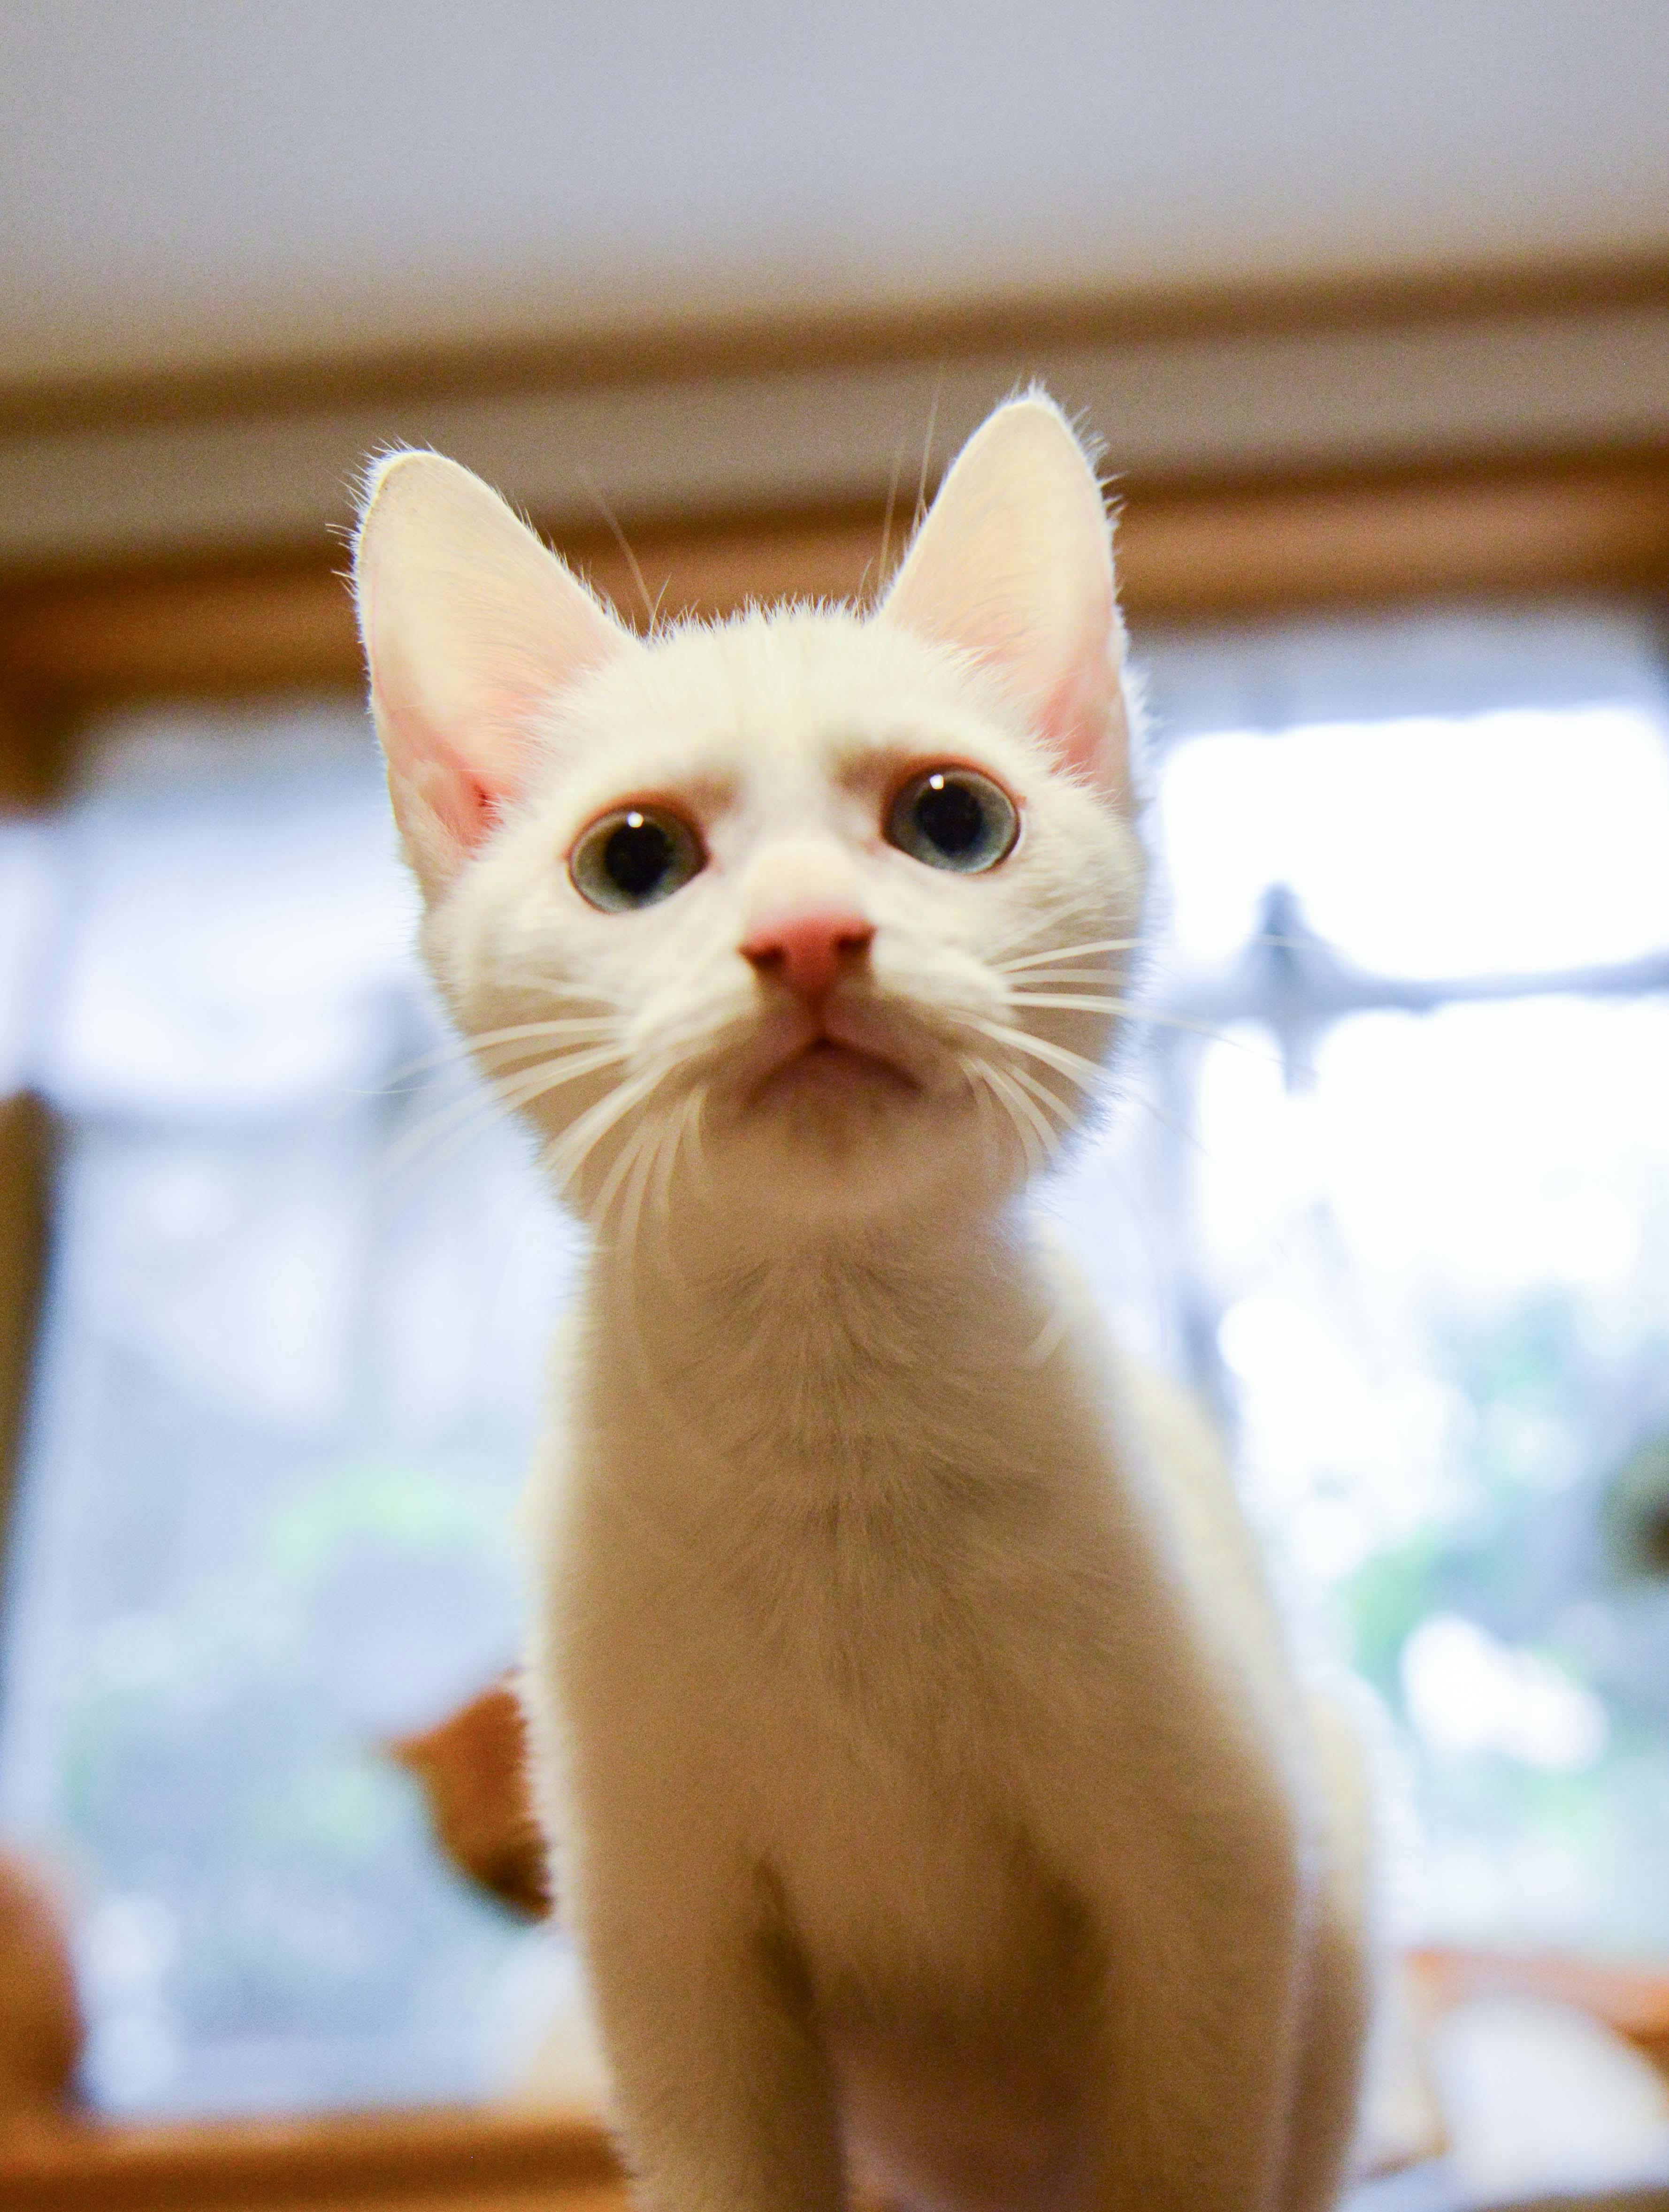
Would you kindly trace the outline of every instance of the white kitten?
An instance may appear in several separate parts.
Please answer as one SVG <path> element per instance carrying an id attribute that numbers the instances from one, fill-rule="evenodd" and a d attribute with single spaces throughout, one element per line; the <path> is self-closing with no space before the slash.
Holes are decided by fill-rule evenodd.
<path id="1" fill-rule="evenodd" d="M 914 2205 L 1307 2210 L 1333 2202 L 1351 2141 L 1366 2006 L 1361 1793 L 1347 1734 L 1299 1692 L 1216 1451 L 1185 1404 L 1117 1360 L 1085 1296 L 1015 1204 L 1031 1165 L 1084 1108 L 1142 902 L 1108 531 L 1098 483 L 1057 410 L 1036 396 L 998 410 L 960 456 L 880 611 L 785 609 L 634 641 L 473 477 L 436 455 L 399 454 L 375 470 L 356 551 L 360 611 L 395 812 L 426 897 L 425 951 L 465 1036 L 541 1137 L 552 1176 L 596 1232 L 536 1484 L 544 1597 L 527 1686 L 559 1888 L 592 1977 L 630 2161 L 655 2212 L 802 2212 L 843 2203 L 854 2173 Z"/>

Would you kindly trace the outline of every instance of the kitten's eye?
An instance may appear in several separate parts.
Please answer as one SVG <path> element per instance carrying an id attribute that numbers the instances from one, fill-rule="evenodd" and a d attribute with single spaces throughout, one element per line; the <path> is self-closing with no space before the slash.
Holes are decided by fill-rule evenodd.
<path id="1" fill-rule="evenodd" d="M 640 908 L 672 896 L 702 870 L 707 859 L 696 832 L 681 817 L 663 807 L 646 805 L 618 809 L 593 823 L 581 836 L 570 856 L 570 872 L 576 887 L 591 904 L 607 912 Z"/>
<path id="2" fill-rule="evenodd" d="M 929 770 L 910 780 L 894 800 L 885 830 L 894 846 L 930 866 L 965 872 L 979 872 L 997 865 L 1012 850 L 1019 833 L 1019 814 L 1012 801 L 995 781 L 968 768 L 949 767 Z"/>

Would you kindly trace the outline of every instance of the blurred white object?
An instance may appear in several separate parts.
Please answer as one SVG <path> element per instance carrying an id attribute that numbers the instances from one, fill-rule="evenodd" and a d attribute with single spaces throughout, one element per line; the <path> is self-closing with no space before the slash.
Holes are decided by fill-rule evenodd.
<path id="1" fill-rule="evenodd" d="M 1480 1996 L 1458 2005 L 1439 2021 L 1432 2039 L 1431 2062 L 1450 2142 L 1449 2166 L 1463 2203 L 1477 2206 L 1555 2189 L 1599 2189 L 1661 2178 L 1669 2172 L 1669 2087 L 1645 2057 L 1590 2015 L 1572 2007 L 1528 1995 Z"/>
<path id="2" fill-rule="evenodd" d="M 600 2037 L 576 1952 L 546 1927 L 529 1940 L 493 1993 L 491 2031 L 495 2073 L 503 2084 L 496 2100 L 514 2110 L 601 2118 L 609 2110 L 610 2083 Z"/>
<path id="3" fill-rule="evenodd" d="M 1494 1751 L 1545 1771 L 1579 1771 L 1593 1764 L 1605 1750 L 1610 1729 L 1606 1710 L 1598 1698 L 1548 1658 L 1532 1650 L 1508 1647 L 1475 1623 L 1451 1613 L 1430 1616 L 1410 1634 L 1400 1662 L 1406 1708 L 1417 1733 L 1437 1750 L 1452 1753 Z"/>
<path id="4" fill-rule="evenodd" d="M 1434 2091 L 1423 1992 L 1404 1959 L 1386 1973 L 1375 2033 L 1370 2046 L 1355 2166 L 1365 2178 L 1390 2174 L 1441 2156 L 1447 2147 L 1446 2123 Z"/>

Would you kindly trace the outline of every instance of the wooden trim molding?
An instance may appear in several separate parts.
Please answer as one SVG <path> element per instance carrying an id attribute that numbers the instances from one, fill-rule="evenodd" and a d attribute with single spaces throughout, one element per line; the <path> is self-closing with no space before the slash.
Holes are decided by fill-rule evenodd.
<path id="1" fill-rule="evenodd" d="M 0 2203 L 40 2212 L 630 2212 L 628 2190 L 604 2130 L 588 2116 L 533 2115 L 489 2109 L 435 2108 L 385 2114 L 139 2124 L 46 2121 L 15 2126 L 0 2136 Z M 1531 1994 L 1589 2012 L 1663 2068 L 1669 2069 L 1669 1980 L 1660 1974 L 1570 1958 L 1428 1949 L 1409 1958 L 1421 2034 L 1451 2007 L 1483 1995 Z M 1669 2191 L 1581 2200 L 1595 2207 L 1627 2201 L 1644 2212 L 1669 2204 Z"/>
<path id="2" fill-rule="evenodd" d="M 1036 379 L 1108 441 L 1113 459 L 1142 483 L 1355 470 L 1623 448 L 1669 440 L 1669 261 L 1562 269 L 1488 270 L 1236 290 L 920 305 L 904 311 L 668 325 L 536 346 L 180 374 L 146 381 L 0 392 L 0 579 L 39 575 L 52 565 L 203 560 L 255 549 L 299 559 L 350 516 L 350 490 L 368 454 L 392 445 L 433 446 L 465 461 L 564 536 L 595 531 L 600 493 L 632 527 L 704 529 L 712 515 L 836 514 L 882 505 L 889 482 L 941 462 L 1004 395 Z"/>
<path id="3" fill-rule="evenodd" d="M 1139 627 L 1462 594 L 1508 597 L 1585 589 L 1656 595 L 1669 592 L 1669 444 L 1620 453 L 1197 483 L 1130 483 L 1118 487 L 1120 570 L 1126 609 Z M 102 705 L 147 697 L 356 685 L 359 658 L 338 550 L 312 556 L 129 568 L 23 581 L 0 591 L 0 702 L 13 702 L 23 744 L 30 728 Z M 868 506 L 654 523 L 630 532 L 638 566 L 663 613 L 727 614 L 753 599 L 860 597 L 878 581 L 883 513 Z M 560 548 L 640 628 L 648 614 L 618 545 L 602 530 L 561 537 Z"/>
<path id="4" fill-rule="evenodd" d="M 196 422 L 560 387 L 569 391 L 962 360 L 987 355 L 1038 354 L 1205 338 L 1301 334 L 1669 306 L 1669 257 L 1658 253 L 1526 263 L 1505 261 L 1388 272 L 978 298 L 945 297 L 869 307 L 688 318 L 672 323 L 387 349 L 320 359 L 276 359 L 236 366 L 67 380 L 0 382 L 0 438 L 142 424 Z"/>

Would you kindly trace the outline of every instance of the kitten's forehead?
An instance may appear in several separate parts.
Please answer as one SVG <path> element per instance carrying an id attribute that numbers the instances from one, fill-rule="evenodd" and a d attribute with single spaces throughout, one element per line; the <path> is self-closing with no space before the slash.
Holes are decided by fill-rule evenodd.
<path id="1" fill-rule="evenodd" d="M 993 684 L 946 650 L 841 610 L 790 609 L 747 614 L 722 626 L 679 629 L 601 673 L 573 703 L 573 718 L 584 727 L 576 761 L 587 786 L 618 774 L 764 790 L 846 778 L 917 750 L 955 752 L 972 744 L 1025 746 L 1014 717 Z"/>

